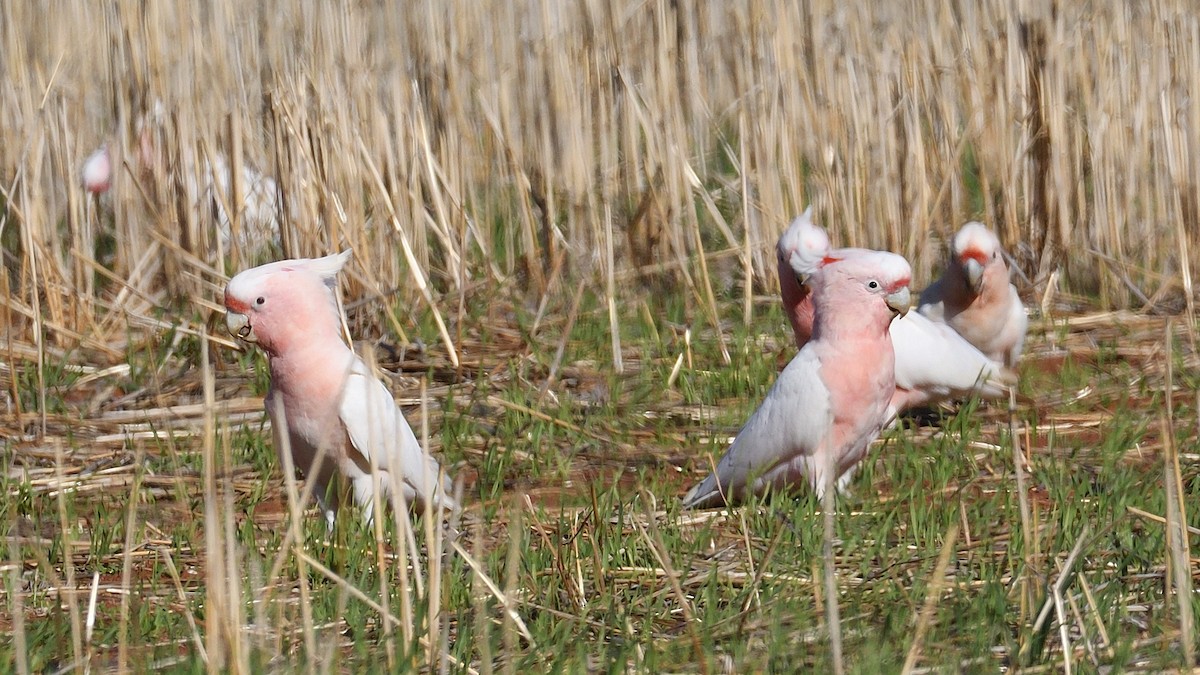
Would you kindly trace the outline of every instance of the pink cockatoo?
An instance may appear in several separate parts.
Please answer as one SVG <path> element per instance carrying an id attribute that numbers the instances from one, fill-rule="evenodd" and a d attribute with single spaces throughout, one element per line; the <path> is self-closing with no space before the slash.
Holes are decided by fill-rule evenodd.
<path id="1" fill-rule="evenodd" d="M 890 323 L 890 334 L 895 354 L 895 391 L 889 406 L 889 418 L 907 409 L 977 394 L 982 397 L 995 398 L 1004 395 L 1014 376 L 1001 364 L 989 358 L 952 329 L 916 313 L 909 313 Z M 833 249 L 825 230 L 812 222 L 811 207 L 792 222 L 780 238 L 776 247 L 780 288 L 786 314 L 791 322 L 797 346 L 802 348 L 811 336 L 813 321 L 812 297 L 803 282 L 820 268 L 826 255 L 842 258 L 873 252 L 849 248 Z"/>
<path id="2" fill-rule="evenodd" d="M 275 180 L 243 163 L 238 177 L 242 200 L 237 210 L 241 220 L 236 246 L 250 254 L 264 251 L 273 242 L 278 244 L 281 219 L 280 206 L 283 202 L 283 195 Z M 215 213 L 217 234 L 223 247 L 228 248 L 232 241 L 232 218 L 226 206 L 233 202 L 233 173 L 226 158 L 221 153 L 213 153 L 210 159 L 197 160 L 189 153 L 184 153 L 180 163 L 181 178 L 184 182 L 183 189 L 197 200 L 193 210 L 199 220 L 207 212 Z M 166 123 L 166 112 L 161 102 L 157 102 L 151 112 L 139 118 L 136 125 L 136 150 L 131 158 L 139 176 L 153 176 L 155 163 L 162 161 L 154 132 Z M 81 171 L 82 184 L 89 192 L 99 195 L 108 192 L 117 181 L 110 141 L 103 144 L 84 161 Z"/>
<path id="3" fill-rule="evenodd" d="M 763 401 L 743 427 L 713 473 L 683 497 L 684 507 L 701 508 L 739 501 L 747 495 L 791 488 L 805 482 L 821 496 L 834 482 L 842 489 L 885 423 L 888 405 L 895 387 L 893 350 L 887 329 L 895 316 L 908 310 L 911 267 L 901 256 L 883 252 L 866 252 L 842 259 L 828 258 L 807 280 L 813 308 L 812 337 L 784 369 Z"/>
<path id="4" fill-rule="evenodd" d="M 85 189 L 94 194 L 101 194 L 106 192 L 112 187 L 113 173 L 111 156 L 106 143 L 94 152 L 85 160 L 81 172 L 82 181 Z"/>
<path id="5" fill-rule="evenodd" d="M 1022 350 L 1028 323 L 1026 313 L 1016 288 L 1010 282 L 1009 272 L 998 237 L 982 223 L 968 222 L 961 228 L 952 241 L 950 257 L 942 277 L 920 294 L 919 313 L 935 321 L 945 323 L 985 354 L 1009 367 L 1015 367 Z"/>
<path id="6" fill-rule="evenodd" d="M 325 494 L 338 473 L 350 481 L 355 500 L 371 522 L 375 490 L 382 488 L 381 499 L 398 488 L 405 502 L 421 509 L 429 505 L 458 508 L 450 496 L 450 478 L 441 474 L 437 461 L 423 450 L 387 388 L 373 375 L 365 362 L 345 345 L 341 337 L 339 315 L 334 290 L 336 276 L 352 253 L 348 251 L 315 259 L 283 260 L 238 273 L 225 288 L 226 323 L 230 333 L 263 349 L 269 358 L 270 386 L 265 403 L 272 422 L 277 453 L 283 450 L 282 434 L 285 430 L 294 465 L 314 485 L 314 492 L 331 529 L 338 506 L 336 489 Z M 376 463 L 379 485 L 372 478 L 371 461 Z M 323 461 L 316 467 L 318 455 L 324 452 Z"/>

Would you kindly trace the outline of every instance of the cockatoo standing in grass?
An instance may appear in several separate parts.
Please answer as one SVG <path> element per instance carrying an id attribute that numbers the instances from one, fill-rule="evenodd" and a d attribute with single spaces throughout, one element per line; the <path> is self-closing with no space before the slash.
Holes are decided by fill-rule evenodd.
<path id="1" fill-rule="evenodd" d="M 419 508 L 436 504 L 457 508 L 449 495 L 451 480 L 440 473 L 438 462 L 423 450 L 387 388 L 372 374 L 366 363 L 346 346 L 341 337 L 339 315 L 333 290 L 337 274 L 351 255 L 349 251 L 320 258 L 278 261 L 236 274 L 225 290 L 226 323 L 230 333 L 263 349 L 268 355 L 271 381 L 265 404 L 271 417 L 277 452 L 283 452 L 285 431 L 295 467 L 311 482 L 330 529 L 338 506 L 336 489 L 325 494 L 338 473 L 350 481 L 355 500 L 371 522 L 374 490 L 380 489 L 383 504 L 394 486 L 400 490 L 405 502 Z M 378 485 L 371 475 L 372 458 L 378 468 Z"/>
<path id="2" fill-rule="evenodd" d="M 988 357 L 948 326 L 933 321 L 917 313 L 910 313 L 891 322 L 890 334 L 895 354 L 895 392 L 889 407 L 889 418 L 909 408 L 972 395 L 993 398 L 1003 395 L 1014 377 L 1004 366 Z M 819 269 L 825 256 L 848 257 L 864 253 L 863 249 L 833 249 L 825 231 L 811 221 L 811 207 L 789 225 L 777 243 L 777 255 L 780 289 L 785 311 L 792 325 L 797 346 L 802 348 L 812 334 L 813 306 L 811 296 L 803 281 Z"/>
<path id="3" fill-rule="evenodd" d="M 895 316 L 909 309 L 910 266 L 902 257 L 886 252 L 862 252 L 843 259 L 825 257 L 821 266 L 807 279 L 813 308 L 812 337 L 783 371 L 712 473 L 684 497 L 684 507 L 707 507 L 736 502 L 750 494 L 760 494 L 769 489 L 785 490 L 804 482 L 821 494 L 836 482 L 842 488 L 886 421 L 888 405 L 895 388 L 893 348 L 887 329 Z"/>
<path id="4" fill-rule="evenodd" d="M 967 222 L 953 238 L 949 259 L 942 277 L 920 295 L 919 313 L 933 320 L 946 323 L 988 356 L 1010 367 L 1015 366 L 1022 350 L 1028 322 L 1024 307 L 1016 289 L 1010 282 L 1009 272 L 997 236 L 980 222 Z"/>
<path id="5" fill-rule="evenodd" d="M 242 198 L 238 204 L 234 203 L 233 171 L 224 155 L 214 152 L 209 159 L 193 159 L 191 152 L 183 152 L 180 162 L 181 178 L 187 193 L 198 200 L 194 206 L 195 215 L 202 223 L 205 210 L 215 214 L 217 234 L 226 250 L 233 242 L 249 255 L 264 250 L 273 242 L 278 243 L 280 239 L 282 192 L 274 179 L 242 163 L 238 177 Z M 151 112 L 140 117 L 136 125 L 136 148 L 131 159 L 141 178 L 153 175 L 155 163 L 162 161 L 162 149 L 156 145 L 155 130 L 165 125 L 166 113 L 162 102 L 156 102 Z M 83 186 L 91 193 L 100 195 L 111 189 L 116 179 L 110 141 L 102 145 L 84 161 L 81 171 Z M 235 243 L 229 206 L 235 206 L 240 218 L 240 229 Z"/>

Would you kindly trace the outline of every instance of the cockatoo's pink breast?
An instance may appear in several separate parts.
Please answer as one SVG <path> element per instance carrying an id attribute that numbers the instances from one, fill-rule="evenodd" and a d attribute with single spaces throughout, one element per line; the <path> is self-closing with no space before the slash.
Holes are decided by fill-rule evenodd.
<path id="1" fill-rule="evenodd" d="M 315 447 L 323 446 L 330 452 L 341 451 L 346 441 L 346 434 L 339 416 L 339 406 L 342 391 L 353 354 L 339 341 L 334 344 L 322 345 L 318 343 L 270 359 L 271 381 L 271 396 L 277 396 L 282 403 L 286 414 L 288 427 L 293 436 L 300 435 Z"/>
<path id="2" fill-rule="evenodd" d="M 856 345 L 862 349 L 855 349 L 853 358 L 823 359 L 821 374 L 829 392 L 831 409 L 834 413 L 829 445 L 834 448 L 844 448 L 837 461 L 837 472 L 839 476 L 860 461 L 865 455 L 868 445 L 881 429 L 889 401 L 894 393 L 894 363 L 890 341 L 885 336 L 881 339 L 866 341 Z"/>
<path id="3" fill-rule="evenodd" d="M 792 326 L 798 348 L 802 347 L 811 338 L 813 319 L 813 307 L 810 293 L 800 282 L 796 274 L 786 260 L 781 257 L 778 262 L 779 285 L 785 313 Z"/>

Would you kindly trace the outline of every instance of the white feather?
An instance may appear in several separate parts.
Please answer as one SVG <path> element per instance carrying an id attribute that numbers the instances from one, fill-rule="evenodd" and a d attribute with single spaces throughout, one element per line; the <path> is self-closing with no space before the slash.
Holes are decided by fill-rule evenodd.
<path id="1" fill-rule="evenodd" d="M 796 217 L 781 236 L 777 243 L 777 254 L 789 265 L 800 279 L 805 279 L 816 271 L 832 246 L 825 230 L 812 222 L 812 206 L 810 205 L 801 215 Z"/>
<path id="2" fill-rule="evenodd" d="M 783 476 L 801 474 L 820 492 L 824 484 L 824 464 L 815 456 L 833 423 L 829 392 L 819 375 L 820 363 L 816 350 L 805 346 L 783 370 L 762 403 L 746 423 L 713 473 L 690 491 L 683 499 L 684 508 L 700 508 L 725 502 L 721 495 L 756 493 Z"/>
<path id="3" fill-rule="evenodd" d="M 1001 396 L 1010 377 L 1001 364 L 990 359 L 945 324 L 936 322 L 916 312 L 910 312 L 890 323 L 890 334 L 895 352 L 895 377 L 897 387 L 910 390 L 920 390 L 928 394 L 931 401 L 968 397 L 974 393 L 986 398 Z"/>
<path id="4" fill-rule="evenodd" d="M 338 253 L 312 259 L 304 259 L 300 261 L 303 267 L 325 281 L 327 286 L 336 284 L 336 276 L 352 256 L 352 249 L 347 249 Z"/>
<path id="5" fill-rule="evenodd" d="M 353 447 L 362 457 L 348 457 L 342 470 L 353 483 L 356 500 L 370 518 L 372 504 L 371 499 L 370 467 L 373 459 L 381 473 L 385 471 L 392 484 L 401 489 L 406 502 L 426 505 L 442 504 L 451 509 L 457 507 L 449 496 L 451 485 L 449 478 L 442 475 L 439 482 L 440 468 L 436 460 L 424 452 L 389 391 L 360 357 L 355 356 L 350 366 L 339 406 L 339 415 Z"/>
<path id="6" fill-rule="evenodd" d="M 225 157 L 219 153 L 214 153 L 210 162 L 205 162 L 202 177 L 205 183 L 203 199 L 215 205 L 217 220 L 218 232 L 225 247 L 234 242 L 244 251 L 260 251 L 272 242 L 278 244 L 282 215 L 279 207 L 283 200 L 281 191 L 273 178 L 257 171 L 243 163 L 238 182 L 243 197 L 237 207 L 240 212 L 240 228 L 237 242 L 232 241 L 232 218 L 226 207 L 235 203 L 233 196 L 232 172 Z"/>
<path id="7" fill-rule="evenodd" d="M 1006 328 L 1008 335 L 1013 335 L 1012 341 L 1014 345 L 1006 358 L 1015 364 L 1022 353 L 1024 343 L 1028 328 L 1028 318 L 1025 307 L 1015 286 L 1010 283 L 1010 308 Z"/>

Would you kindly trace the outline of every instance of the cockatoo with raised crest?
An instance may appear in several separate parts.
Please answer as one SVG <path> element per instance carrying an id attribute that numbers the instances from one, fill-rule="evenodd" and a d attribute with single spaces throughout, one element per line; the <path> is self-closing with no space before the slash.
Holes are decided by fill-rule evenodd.
<path id="1" fill-rule="evenodd" d="M 322 258 L 277 261 L 241 272 L 228 283 L 224 298 L 228 331 L 240 339 L 257 344 L 268 356 L 271 380 L 265 406 L 271 418 L 277 453 L 287 444 L 297 470 L 307 479 L 315 482 L 314 493 L 331 529 L 338 506 L 337 489 L 326 492 L 339 474 L 349 481 L 355 500 L 370 523 L 375 490 L 379 490 L 384 504 L 395 487 L 406 503 L 420 509 L 439 504 L 452 509 L 457 507 L 450 495 L 451 480 L 443 474 L 436 460 L 423 450 L 387 388 L 341 339 L 339 314 L 334 289 L 337 275 L 352 254 L 349 250 Z M 378 481 L 372 479 L 372 460 L 377 468 Z"/>
<path id="2" fill-rule="evenodd" d="M 889 406 L 889 417 L 914 407 L 957 398 L 966 398 L 973 394 L 986 398 L 1001 397 L 1016 377 L 999 362 L 990 358 L 948 326 L 931 320 L 917 313 L 909 313 L 892 322 L 890 332 L 895 354 L 896 391 Z M 797 346 L 802 348 L 812 334 L 813 307 L 810 293 L 803 282 L 820 268 L 825 256 L 846 257 L 862 253 L 865 249 L 833 248 L 824 229 L 812 222 L 811 207 L 794 220 L 778 241 L 776 248 L 780 290 L 785 312 L 791 322 Z"/>
<path id="3" fill-rule="evenodd" d="M 761 494 L 769 490 L 784 491 L 807 485 L 822 494 L 834 484 L 843 487 L 887 420 L 888 405 L 895 388 L 893 348 L 888 329 L 894 318 L 909 308 L 910 265 L 901 256 L 883 252 L 858 252 L 848 257 L 825 256 L 817 270 L 804 281 L 811 290 L 812 316 L 811 337 L 778 377 L 758 409 L 750 417 L 712 473 L 683 498 L 684 507 L 699 508 L 739 502 L 750 494 Z"/>

